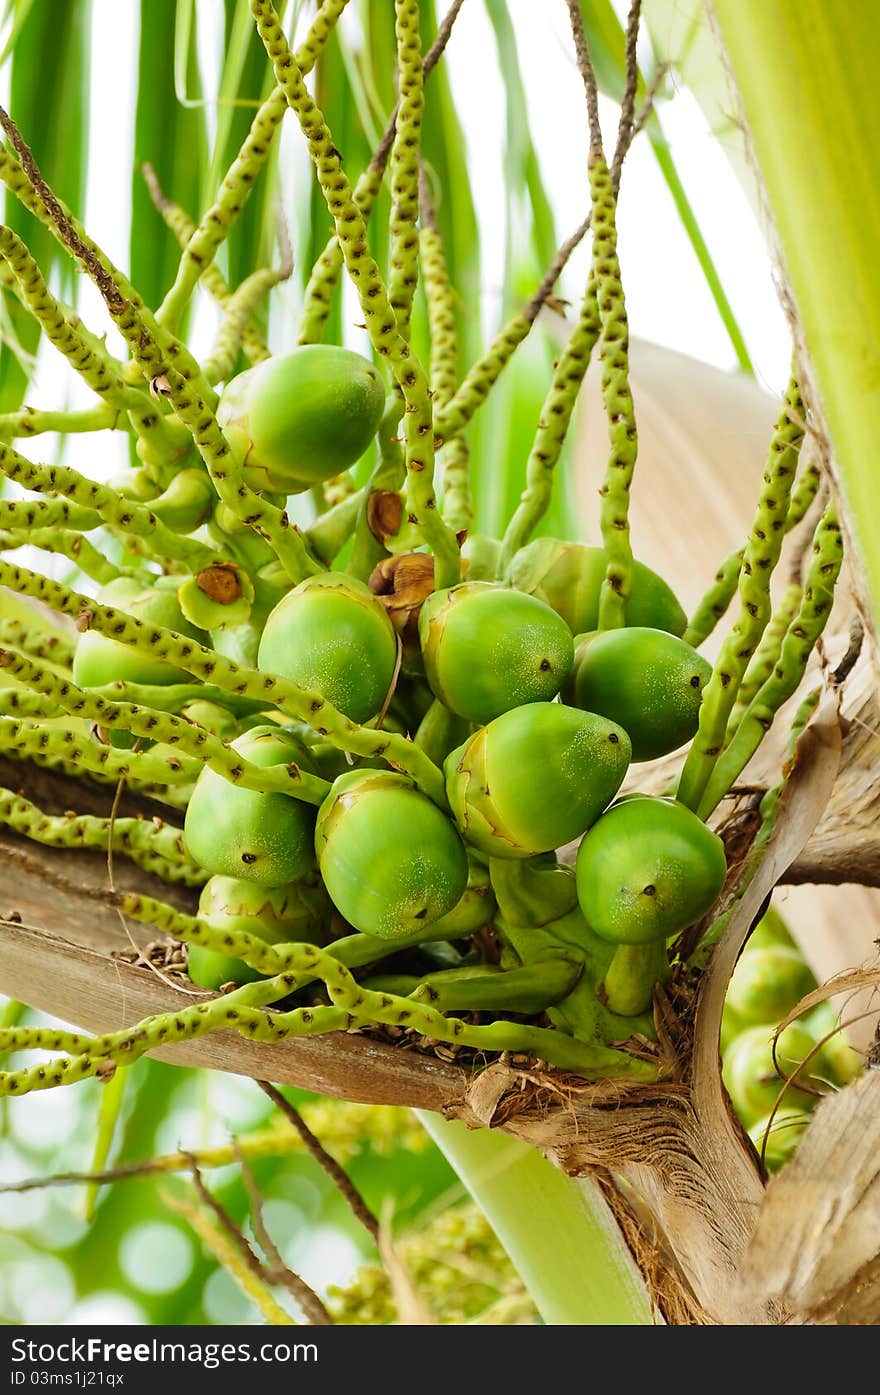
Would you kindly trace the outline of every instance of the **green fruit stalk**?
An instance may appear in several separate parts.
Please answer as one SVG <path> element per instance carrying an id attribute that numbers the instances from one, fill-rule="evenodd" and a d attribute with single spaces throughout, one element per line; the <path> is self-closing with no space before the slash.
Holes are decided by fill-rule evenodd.
<path id="1" fill-rule="evenodd" d="M 725 640 L 704 693 L 698 728 L 679 780 L 678 798 L 691 809 L 698 809 L 722 748 L 727 722 L 746 668 L 770 619 L 770 580 L 780 553 L 799 451 L 804 436 L 803 407 L 797 382 L 791 380 L 775 431 L 760 495 L 739 578 L 740 612 L 732 631 Z"/>

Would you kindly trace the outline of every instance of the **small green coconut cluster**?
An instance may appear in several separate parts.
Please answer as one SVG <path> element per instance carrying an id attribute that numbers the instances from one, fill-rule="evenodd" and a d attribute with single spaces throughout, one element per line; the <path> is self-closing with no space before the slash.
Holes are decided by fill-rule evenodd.
<path id="1" fill-rule="evenodd" d="M 736 1113 L 747 1130 L 768 1171 L 777 1171 L 794 1153 L 817 1103 L 828 1093 L 847 1084 L 860 1070 L 859 1054 L 847 1043 L 832 1005 L 826 1000 L 802 1012 L 799 1003 L 818 988 L 817 979 L 780 915 L 771 908 L 752 933 L 729 984 L 722 1021 L 723 1078 Z"/>
<path id="2" fill-rule="evenodd" d="M 509 897 L 511 877 L 526 886 L 535 862 L 583 838 L 577 861 L 577 900 L 584 915 L 583 943 L 627 947 L 594 988 L 610 1009 L 634 1017 L 646 1011 L 667 943 L 708 909 L 722 887 L 727 866 L 720 838 L 676 800 L 648 797 L 614 802 L 632 762 L 675 750 L 694 735 L 709 664 L 673 632 L 685 629 L 686 617 L 665 582 L 645 567 L 638 568 L 637 618 L 655 623 L 592 633 L 606 564 L 602 549 L 543 540 L 518 553 L 509 580 L 466 580 L 409 600 L 401 629 L 396 592 L 383 592 L 381 564 L 368 585 L 341 569 L 307 578 L 284 595 L 264 620 L 257 649 L 257 668 L 314 693 L 315 713 L 326 703 L 351 721 L 394 733 L 442 767 L 443 780 L 431 797 L 411 776 L 371 756 L 349 759 L 306 724 L 255 724 L 230 743 L 243 760 L 260 769 L 294 766 L 327 786 L 319 805 L 273 791 L 234 787 L 210 766 L 200 773 L 187 805 L 183 837 L 188 853 L 210 876 L 199 910 L 209 924 L 222 925 L 213 883 L 223 881 L 222 903 L 230 914 L 233 880 L 240 882 L 240 914 L 256 913 L 255 932 L 270 942 L 289 937 L 290 924 L 269 898 L 262 904 L 254 888 L 301 903 L 305 891 L 323 889 L 327 914 L 334 910 L 349 929 L 393 946 L 440 938 L 436 923 L 458 915 L 470 881 L 485 884 L 481 919 L 492 919 L 495 862 L 516 864 L 502 874 Z M 496 969 L 465 946 L 468 990 L 476 1007 L 481 969 L 491 990 L 488 1005 L 504 1000 Z M 216 986 L 218 967 L 201 952 L 190 957 L 190 974 L 204 986 Z M 244 457 L 263 452 L 252 423 Z M 399 553 L 398 573 L 422 557 Z M 240 968 L 226 964 L 229 981 L 243 982 Z"/>

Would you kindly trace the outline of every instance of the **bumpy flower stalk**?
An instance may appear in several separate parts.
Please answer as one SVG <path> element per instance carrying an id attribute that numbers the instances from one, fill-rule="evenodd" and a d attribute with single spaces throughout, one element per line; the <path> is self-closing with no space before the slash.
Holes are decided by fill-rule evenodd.
<path id="1" fill-rule="evenodd" d="M 41 301 L 46 303 L 46 316 L 62 316 L 62 324 L 41 323 L 46 332 L 96 391 L 103 380 L 101 365 L 111 384 L 111 391 L 100 393 L 110 402 L 128 409 L 132 426 L 158 459 L 174 460 L 179 446 L 164 419 L 142 391 L 136 391 L 121 381 L 119 364 L 109 355 L 101 341 L 78 323 L 78 315 L 66 315 L 58 302 L 47 303 L 36 279 L 43 278 L 24 248 L 24 262 L 14 234 L 4 228 L 7 235 L 6 258 L 14 267 L 24 302 L 34 309 Z M 48 187 L 35 184 L 35 176 L 41 181 L 35 160 L 7 115 L 0 107 L 0 122 L 21 156 L 21 165 L 4 151 L 0 152 L 0 176 L 15 195 L 39 218 L 68 249 L 84 254 L 83 258 L 106 299 L 109 286 L 115 297 L 127 299 L 136 316 L 145 313 L 145 306 L 135 290 Z M 70 342 L 68 331 L 75 333 L 75 340 Z M 67 350 L 77 348 L 74 359 Z M 163 342 L 171 343 L 169 336 L 163 334 Z"/>
<path id="2" fill-rule="evenodd" d="M 832 606 L 834 589 L 842 564 L 843 550 L 842 535 L 833 501 L 826 508 L 816 530 L 811 558 L 800 604 L 786 631 L 777 662 L 750 702 L 730 743 L 715 765 L 698 808 L 699 816 L 707 819 L 755 752 L 782 705 L 793 695 L 803 678 L 811 654 L 825 627 Z"/>
<path id="3" fill-rule="evenodd" d="M 17 499 L 13 500 L 0 500 L 0 527 L 5 531 L 25 531 L 61 528 L 85 532 L 100 526 L 102 519 L 98 511 L 61 499 L 44 500 Z"/>
<path id="4" fill-rule="evenodd" d="M 202 370 L 206 381 L 212 385 L 227 379 L 232 375 L 245 330 L 255 307 L 264 296 L 276 286 L 291 275 L 292 266 L 289 262 L 276 269 L 266 268 L 256 271 L 243 282 L 228 298 L 223 319 L 210 355 L 203 363 Z"/>
<path id="5" fill-rule="evenodd" d="M 412 1029 L 438 1040 L 482 1050 L 526 1052 L 557 1066 L 591 1077 L 653 1078 L 656 1070 L 650 1065 L 611 1048 L 585 1045 L 554 1030 L 502 1022 L 477 1027 L 395 994 L 371 991 L 356 982 L 348 970 L 329 953 L 306 944 L 268 945 L 247 934 L 212 931 L 196 918 L 180 916 L 150 899 L 127 893 L 113 898 L 123 912 L 162 925 L 164 920 L 187 922 L 188 939 L 242 959 L 274 977 L 247 985 L 211 1001 L 148 1018 L 132 1029 L 84 1040 L 77 1034 L 56 1034 L 63 1044 L 72 1046 L 77 1054 L 39 1066 L 0 1074 L 0 1095 L 9 1095 L 74 1083 L 95 1074 L 106 1062 L 128 1065 L 150 1050 L 198 1037 L 212 1030 L 231 1029 L 252 1040 L 272 1041 L 381 1023 Z M 289 1012 L 265 1012 L 263 1008 L 294 991 L 301 980 L 317 978 L 323 979 L 332 1006 L 299 1008 Z M 12 1036 L 0 1030 L 0 1050 L 19 1049 L 35 1040 L 19 1027 Z M 170 916 L 155 915 L 155 910 L 171 912 Z"/>
<path id="6" fill-rule="evenodd" d="M 95 1076 L 111 1063 L 128 1067 L 151 1050 L 183 1041 L 193 1040 L 215 1030 L 235 1030 L 250 1040 L 274 1042 L 293 1036 L 305 1036 L 345 1030 L 349 1024 L 348 1015 L 333 1007 L 304 1008 L 286 1015 L 285 1026 L 280 1029 L 275 1025 L 279 1015 L 252 1009 L 247 1005 L 238 1006 L 231 1000 L 238 995 L 231 994 L 208 1004 L 201 1004 L 196 1008 L 146 1019 L 130 1033 L 118 1033 L 116 1038 L 88 1039 L 83 1053 L 16 1071 L 0 1072 L 0 1098 L 73 1084 Z M 26 1049 L 27 1039 L 23 1037 L 17 1049 Z M 0 1030 L 0 1051 L 3 1047 L 4 1034 Z M 248 986 L 264 988 L 262 984 Z"/>
<path id="7" fill-rule="evenodd" d="M 395 135 L 390 157 L 392 205 L 390 224 L 390 264 L 388 296 L 401 336 L 408 341 L 412 303 L 418 279 L 419 156 L 424 99 L 419 8 L 418 0 L 395 0 L 395 29 L 399 95 L 395 125 Z"/>
<path id="8" fill-rule="evenodd" d="M 448 807 L 442 772 L 407 739 L 392 732 L 379 731 L 353 723 L 317 693 L 300 687 L 291 681 L 241 666 L 173 631 L 145 623 L 114 607 L 104 606 L 47 577 L 0 559 L 0 585 L 38 600 L 111 638 L 150 654 L 241 697 L 249 697 L 290 714 L 325 736 L 332 745 L 359 755 L 383 758 L 398 771 L 408 774 L 419 787 L 443 808 Z"/>
<path id="9" fill-rule="evenodd" d="M 9 717 L 46 719 L 62 715 L 61 710 L 47 698 L 40 694 L 32 693 L 17 687 L 0 687 L 0 717 Z"/>
<path id="10" fill-rule="evenodd" d="M 690 620 L 683 637 L 685 642 L 696 648 L 711 634 L 719 620 L 723 617 L 736 593 L 745 549 L 739 549 L 727 557 L 719 569 L 711 586 L 699 603 Z M 817 466 L 811 462 L 800 472 L 791 494 L 785 528 L 787 534 L 802 521 L 818 492 L 821 477 Z"/>
<path id="11" fill-rule="evenodd" d="M 98 723 L 106 729 L 120 729 L 180 751 L 184 756 L 205 764 L 233 784 L 264 793 L 275 792 L 284 793 L 314 804 L 321 803 L 331 787 L 328 781 L 303 771 L 295 764 L 259 767 L 248 761 L 218 737 L 178 716 L 129 703 L 110 701 L 57 676 L 26 658 L 11 651 L 0 649 L 0 669 L 18 678 L 32 689 L 42 693 L 73 716 Z"/>
<path id="12" fill-rule="evenodd" d="M 637 435 L 628 368 L 629 332 L 617 253 L 616 204 L 610 173 L 601 152 L 592 152 L 590 162 L 590 180 L 593 203 L 593 260 L 602 330 L 601 337 L 602 394 L 609 425 L 611 448 L 605 480 L 601 488 L 600 524 L 608 565 L 600 596 L 599 629 L 606 629 L 625 624 L 626 604 L 632 588 L 633 564 L 628 515 L 629 495 L 637 453 Z"/>
<path id="13" fill-rule="evenodd" d="M 203 216 L 184 249 L 176 279 L 157 314 L 159 324 L 175 333 L 182 314 L 206 268 L 210 265 L 245 205 L 254 183 L 268 157 L 272 142 L 288 105 L 283 94 L 277 87 L 258 110 L 246 139 L 223 181 L 217 199 Z M 304 75 L 311 71 L 348 0 L 324 0 L 296 57 L 297 67 Z"/>
<path id="14" fill-rule="evenodd" d="M 162 190 L 154 170 L 148 162 L 141 168 L 152 201 L 169 229 L 173 233 L 182 249 L 186 247 L 196 230 L 196 223 L 184 209 L 167 198 Z M 250 364 L 265 361 L 271 354 L 253 320 L 244 324 L 241 334 L 241 347 Z M 226 308 L 233 294 L 218 267 L 212 262 L 205 268 L 200 279 L 204 287 L 221 308 Z"/>
<path id="15" fill-rule="evenodd" d="M 86 384 L 111 407 L 122 411 L 137 403 L 139 395 L 109 368 L 107 360 L 94 352 L 75 326 L 66 318 L 54 296 L 50 292 L 39 268 L 20 238 L 8 227 L 0 226 L 0 255 L 14 272 L 22 294 L 23 301 L 40 325 L 46 337 L 67 359 Z"/>
<path id="16" fill-rule="evenodd" d="M 43 180 L 30 152 L 28 178 L 33 182 L 40 206 L 52 211 L 51 218 L 64 243 L 90 272 L 135 360 L 156 394 L 167 398 L 184 427 L 188 429 L 222 499 L 236 515 L 266 537 L 293 580 L 299 581 L 316 570 L 297 529 L 289 527 L 288 516 L 248 488 L 203 394 L 206 389 L 199 366 L 183 345 L 163 332 L 138 298 L 127 298 L 120 282 L 106 272 L 90 246 Z M 83 501 L 93 507 L 106 508 L 108 520 L 121 513 L 128 521 L 128 530 L 160 542 L 165 556 L 181 556 L 193 566 L 208 565 L 217 560 L 217 553 L 192 540 L 181 540 L 140 504 L 120 500 L 116 493 L 57 466 L 52 474 L 78 486 L 72 497 L 82 502 L 83 488 L 88 497 Z M 39 480 L 39 469 L 17 456 L 15 477 L 34 490 L 42 486 L 27 479 L 28 467 Z M 141 417 L 140 428 L 159 432 L 165 427 L 161 415 L 155 410 Z M 179 454 L 179 441 L 173 440 L 173 454 Z M 161 454 L 162 439 L 159 435 L 154 442 Z M 48 488 L 64 488 L 61 484 L 48 484 Z M 7 468 L 1 456 L 0 467 Z"/>
<path id="17" fill-rule="evenodd" d="M 589 230 L 593 218 L 590 214 L 560 247 L 536 291 L 526 306 L 506 323 L 484 354 L 468 371 L 456 392 L 449 402 L 435 412 L 435 434 L 446 442 L 463 430 L 487 398 L 491 389 L 517 348 L 529 334 L 542 308 L 552 295 L 554 288 L 572 253 Z M 613 165 L 612 180 L 617 178 Z"/>
<path id="18" fill-rule="evenodd" d="M 58 670 L 69 669 L 73 658 L 75 643 L 73 637 L 63 632 L 39 629 L 36 623 L 32 626 L 17 618 L 0 618 L 0 645 L 13 647 L 23 653 L 48 662 Z M 40 618 L 35 614 L 35 623 Z"/>
<path id="19" fill-rule="evenodd" d="M 306 137 L 324 197 L 332 215 L 347 268 L 352 279 L 375 351 L 388 362 L 405 402 L 404 423 L 407 475 L 407 507 L 410 519 L 418 527 L 435 555 L 438 588 L 454 584 L 460 577 L 460 554 L 455 535 L 444 523 L 437 509 L 433 486 L 434 446 L 431 402 L 425 375 L 399 330 L 375 260 L 368 250 L 365 222 L 358 209 L 327 125 L 305 86 L 297 64 L 290 50 L 271 0 L 250 0 L 252 14 L 278 79 Z"/>
<path id="20" fill-rule="evenodd" d="M 517 348 L 529 334 L 533 323 L 523 312 L 512 318 L 502 329 L 480 360 L 469 369 L 452 399 L 436 413 L 435 430 L 438 439 L 447 441 L 463 430 L 481 405 L 485 402 L 491 389 Z"/>
<path id="21" fill-rule="evenodd" d="M 263 988 L 275 997 L 260 998 L 260 1003 L 273 1000 L 316 978 L 323 980 L 332 1003 L 348 1015 L 350 1025 L 381 1023 L 409 1028 L 438 1040 L 487 1050 L 528 1052 L 550 1063 L 591 1076 L 619 1075 L 651 1079 L 654 1068 L 614 1049 L 577 1042 L 554 1030 L 502 1022 L 473 1027 L 411 998 L 368 989 L 355 981 L 347 967 L 333 956 L 332 948 L 325 951 L 306 945 L 268 945 L 245 932 L 214 932 L 201 921 L 153 899 L 126 893 L 116 899 L 123 912 L 152 924 L 188 942 L 201 943 L 242 960 L 261 972 L 274 975 L 265 985 L 248 985 L 251 990 Z M 271 1015 L 276 1039 L 299 1030 L 302 1009 Z M 237 990 L 222 1001 L 230 1003 L 246 990 Z M 251 1024 L 244 1021 L 242 1029 L 251 1035 Z M 92 1048 L 104 1054 L 104 1041 Z"/>
<path id="22" fill-rule="evenodd" d="M 74 503 L 97 513 L 102 521 L 132 537 L 137 537 L 152 555 L 184 561 L 193 569 L 213 565 L 218 559 L 217 551 L 191 538 L 181 537 L 161 522 L 148 505 L 123 497 L 110 487 L 89 479 L 70 467 L 32 463 L 9 446 L 0 443 L 0 471 L 24 488 L 43 493 L 62 493 Z"/>
<path id="23" fill-rule="evenodd" d="M 135 683 L 122 680 L 116 680 L 106 684 L 90 688 L 89 693 L 112 702 L 133 704 L 156 711 L 178 714 L 191 703 L 202 702 L 224 707 L 228 712 L 240 716 L 247 716 L 266 712 L 271 705 L 263 701 L 243 697 L 213 685 L 198 683 L 180 683 L 164 685 Z"/>
<path id="24" fill-rule="evenodd" d="M 772 673 L 779 659 L 782 644 L 791 622 L 798 610 L 803 596 L 803 589 L 799 583 L 793 582 L 788 586 L 775 610 L 747 669 L 728 720 L 725 745 L 729 743 L 752 700 Z"/>
<path id="25" fill-rule="evenodd" d="M 711 634 L 726 612 L 737 590 L 745 549 L 741 548 L 729 555 L 720 566 L 711 585 L 699 602 L 690 619 L 683 636 L 684 642 L 696 648 Z"/>
<path id="26" fill-rule="evenodd" d="M 312 268 L 304 294 L 297 338 L 298 345 L 320 343 L 330 312 L 334 293 L 338 285 L 343 266 L 343 254 L 338 240 L 334 233 Z M 388 154 L 386 150 L 380 169 L 375 162 L 375 157 L 359 177 L 354 188 L 353 198 L 366 222 L 370 214 L 382 187 Z"/>
<path id="27" fill-rule="evenodd" d="M 649 112 L 654 94 L 650 95 L 637 122 L 630 121 L 630 108 L 635 89 L 634 80 L 622 113 L 617 145 L 610 170 L 606 170 L 600 151 L 593 158 L 601 163 L 601 191 L 605 211 L 602 219 L 595 219 L 596 188 L 592 188 L 594 208 L 557 254 L 525 311 L 509 323 L 498 342 L 502 352 L 490 361 L 490 371 L 481 379 L 479 363 L 472 371 L 474 385 L 484 397 L 519 342 L 526 336 L 551 292 L 570 255 L 590 227 L 595 226 L 592 264 L 577 323 L 558 362 L 541 414 L 538 430 L 527 464 L 527 486 L 505 536 L 501 565 L 506 565 L 531 534 L 550 504 L 554 473 L 589 363 L 607 312 L 614 315 L 613 339 L 617 339 L 622 324 L 621 350 L 615 350 L 618 360 L 623 352 L 623 387 L 628 390 L 628 330 L 616 249 L 615 208 L 625 154 Z M 620 436 L 635 457 L 635 421 L 630 397 L 628 425 L 611 420 L 612 447 Z M 442 410 L 438 415 L 437 433 L 442 437 L 447 429 Z M 600 306 L 598 289 L 601 280 L 606 288 L 606 305 Z M 603 371 L 603 391 L 607 407 L 608 395 Z M 620 367 L 618 363 L 616 382 L 620 383 Z"/>
<path id="28" fill-rule="evenodd" d="M 796 381 L 790 382 L 771 445 L 762 488 L 739 579 L 740 612 L 734 627 L 723 644 L 710 679 L 703 692 L 698 731 L 692 742 L 678 785 L 677 798 L 695 811 L 700 805 L 722 746 L 727 722 L 747 666 L 770 619 L 770 581 L 780 553 L 799 451 L 803 438 L 803 406 Z"/>
<path id="29" fill-rule="evenodd" d="M 330 311 L 334 292 L 338 284 L 343 265 L 343 254 L 335 234 L 328 242 L 312 269 L 305 293 L 298 337 L 298 344 L 316 343 L 321 339 Z M 366 223 L 380 191 L 395 135 L 398 110 L 395 106 L 378 147 L 354 186 L 353 197 Z M 463 0 L 453 0 L 424 59 L 422 66 L 422 83 L 426 81 L 444 51 Z"/>
<path id="30" fill-rule="evenodd" d="M 56 220 L 35 191 L 28 175 L 21 163 L 4 148 L 0 147 L 0 179 L 11 193 L 64 245 L 68 246 Z M 131 299 L 138 307 L 142 307 L 143 302 L 132 285 L 106 254 L 88 235 L 80 222 L 59 199 L 57 204 L 76 232 L 98 261 L 102 269 L 115 283 L 126 298 Z"/>
<path id="31" fill-rule="evenodd" d="M 55 528 L 27 529 L 20 532 L 0 531 L 0 551 L 10 551 L 28 545 L 47 552 L 67 556 L 83 573 L 103 586 L 125 574 L 96 549 L 88 540 L 79 533 Z"/>
<path id="32" fill-rule="evenodd" d="M 0 750 L 7 759 L 26 762 L 47 770 L 67 776 L 75 780 L 81 780 L 85 772 L 96 785 L 117 786 L 121 775 L 110 767 L 85 771 L 74 756 L 58 754 L 54 747 L 35 749 L 21 749 L 16 745 L 6 746 L 3 739 L 7 725 L 6 721 L 0 721 Z M 195 771 L 190 779 L 184 780 L 178 776 L 179 783 L 172 785 L 165 781 L 149 779 L 141 779 L 136 775 L 127 774 L 124 778 L 129 789 L 182 812 L 186 809 L 197 773 Z M 87 740 L 87 734 L 82 732 L 82 741 Z"/>
<path id="33" fill-rule="evenodd" d="M 423 176 L 420 193 L 421 219 L 420 246 L 422 269 L 430 329 L 430 377 L 435 414 L 453 397 L 458 381 L 458 342 L 455 314 L 455 296 L 450 280 L 441 236 L 427 182 Z M 473 517 L 470 492 L 468 444 L 463 434 L 458 434 L 442 453 L 443 469 L 443 516 L 449 527 L 457 533 L 471 528 Z"/>
<path id="34" fill-rule="evenodd" d="M 189 783 L 196 779 L 201 769 L 201 762 L 189 756 L 176 754 L 164 755 L 158 750 L 135 753 L 124 752 L 93 742 L 85 732 L 69 730 L 34 721 L 4 719 L 0 724 L 0 751 L 11 757 L 28 758 L 42 764 L 41 757 L 59 760 L 76 773 L 87 772 L 100 774 L 113 781 L 134 779 L 156 785 Z"/>
<path id="35" fill-rule="evenodd" d="M 121 410 L 106 406 L 74 411 L 51 411 L 25 406 L 18 411 L 0 415 L 0 440 L 15 438 L 28 438 L 47 432 L 56 432 L 69 435 L 119 429 L 124 430 L 130 429 L 128 421 Z"/>
<path id="36" fill-rule="evenodd" d="M 112 820 L 95 816 L 69 813 L 59 816 L 48 815 L 36 805 L 9 790 L 0 788 L 0 824 L 45 846 L 74 848 L 81 847 L 105 852 L 109 849 L 128 858 L 137 865 L 167 881 L 197 887 L 204 883 L 207 875 L 186 854 L 179 829 L 158 820 L 121 817 Z"/>
<path id="37" fill-rule="evenodd" d="M 600 329 L 600 320 L 595 276 L 590 274 L 577 323 L 557 363 L 549 390 L 544 402 L 535 439 L 529 454 L 526 470 L 526 488 L 505 532 L 499 563 L 499 571 L 506 569 L 515 554 L 528 540 L 550 503 L 555 467 L 559 459 L 577 399 Z"/>

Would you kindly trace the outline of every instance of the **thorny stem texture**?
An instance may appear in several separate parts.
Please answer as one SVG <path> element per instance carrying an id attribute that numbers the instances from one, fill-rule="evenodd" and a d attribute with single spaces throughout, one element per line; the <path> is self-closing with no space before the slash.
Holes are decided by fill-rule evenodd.
<path id="1" fill-rule="evenodd" d="M 740 612 L 733 629 L 724 642 L 710 678 L 703 691 L 698 730 L 690 748 L 680 777 L 677 798 L 695 811 L 699 807 L 716 760 L 723 747 L 726 726 L 744 674 L 770 618 L 770 580 L 781 550 L 798 456 L 803 439 L 803 406 L 797 383 L 793 378 L 786 391 L 783 407 L 772 439 L 761 491 L 739 578 Z"/>
<path id="2" fill-rule="evenodd" d="M 406 443 L 407 505 L 410 521 L 419 527 L 435 556 L 438 588 L 453 584 L 460 578 L 460 555 L 456 538 L 439 515 L 433 486 L 434 446 L 431 404 L 426 376 L 399 330 L 375 260 L 369 251 L 364 220 L 355 202 L 337 150 L 323 117 L 304 85 L 300 69 L 292 55 L 271 0 L 250 0 L 251 10 L 279 82 L 307 140 L 320 185 L 334 222 L 346 265 L 356 289 L 375 352 L 388 363 L 405 401 L 404 430 Z"/>

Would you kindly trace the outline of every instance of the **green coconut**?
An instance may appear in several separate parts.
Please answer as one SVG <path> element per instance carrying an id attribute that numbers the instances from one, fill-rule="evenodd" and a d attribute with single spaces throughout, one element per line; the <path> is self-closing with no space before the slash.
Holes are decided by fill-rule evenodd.
<path id="1" fill-rule="evenodd" d="M 488 856 L 520 859 L 556 849 L 578 838 L 599 816 L 618 792 L 629 764 L 630 744 L 626 731 L 604 718 L 556 703 L 544 702 L 515 707 L 481 728 L 447 757 L 444 767 L 447 793 L 458 827 L 467 842 Z"/>
<path id="2" fill-rule="evenodd" d="M 236 785 L 206 766 L 200 772 L 187 807 L 184 826 L 184 841 L 190 856 L 209 873 L 277 887 L 299 880 L 315 869 L 313 838 L 316 812 L 314 806 L 280 792 L 263 793 Z M 293 764 L 310 773 L 315 773 L 307 748 L 295 735 L 279 727 L 259 724 L 232 742 L 232 748 L 258 767 Z"/>
<path id="3" fill-rule="evenodd" d="M 352 720 L 363 724 L 379 713 L 393 683 L 399 642 L 385 609 L 364 584 L 344 573 L 328 572 L 304 580 L 280 600 L 267 618 L 258 647 L 259 669 L 288 678 L 305 688 L 321 695 Z"/>
<path id="4" fill-rule="evenodd" d="M 627 627 L 585 635 L 576 647 L 573 705 L 602 714 L 623 726 L 632 741 L 632 759 L 637 762 L 654 759 L 676 750 L 692 739 L 697 730 L 703 689 L 711 676 L 712 666 L 684 641 L 662 630 L 643 627 Z"/>
<path id="5" fill-rule="evenodd" d="M 423 603 L 419 619 L 419 635 L 426 676 L 433 692 L 449 710 L 471 721 L 484 723 L 519 705 L 549 700 L 557 695 L 572 666 L 574 654 L 572 635 L 560 617 L 540 600 L 504 586 L 474 580 L 431 594 Z"/>
<path id="6" fill-rule="evenodd" d="M 315 840 L 321 874 L 330 897 L 342 916 L 357 930 L 386 939 L 403 940 L 450 913 L 460 903 L 468 884 L 468 861 L 465 848 L 452 821 L 406 777 L 389 771 L 353 771 L 337 779 L 318 813 Z"/>
<path id="7" fill-rule="evenodd" d="M 720 892 L 727 872 L 723 841 L 684 805 L 668 799 L 645 797 L 622 800 L 607 811 L 589 830 L 579 846 L 576 864 L 578 898 L 589 926 L 601 937 L 615 944 L 642 945 L 670 938 L 699 919 L 711 907 Z"/>
<path id="8" fill-rule="evenodd" d="M 366 451 L 378 428 L 384 411 L 385 391 L 380 374 L 364 357 L 347 349 L 328 345 L 307 345 L 270 358 L 234 377 L 222 392 L 216 416 L 233 450 L 240 456 L 252 486 L 286 494 L 301 492 L 348 469 Z"/>

